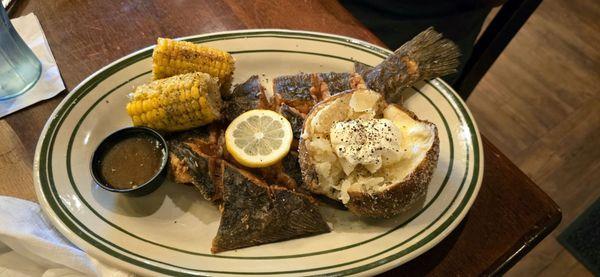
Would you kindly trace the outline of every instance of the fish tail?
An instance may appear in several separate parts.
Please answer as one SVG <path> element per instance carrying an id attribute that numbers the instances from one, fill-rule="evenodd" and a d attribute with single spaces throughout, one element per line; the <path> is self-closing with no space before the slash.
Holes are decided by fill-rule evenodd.
<path id="1" fill-rule="evenodd" d="M 387 99 L 397 99 L 402 90 L 421 80 L 434 78 L 443 76 L 457 72 L 457 69 L 460 63 L 458 59 L 461 55 L 458 46 L 450 40 L 443 37 L 439 32 L 435 31 L 433 27 L 430 27 L 419 34 L 396 50 L 381 63 L 372 69 L 366 69 L 364 66 L 360 67 L 355 65 L 355 68 L 360 70 L 364 77 L 368 87 L 385 94 Z"/>
<path id="2" fill-rule="evenodd" d="M 429 28 L 419 34 L 394 52 L 394 55 L 407 56 L 409 60 L 416 63 L 422 79 L 429 79 L 443 76 L 457 72 L 457 69 L 460 64 L 458 59 L 461 54 L 457 45 L 449 39 L 443 38 L 442 34 L 434 30 L 433 26 Z"/>

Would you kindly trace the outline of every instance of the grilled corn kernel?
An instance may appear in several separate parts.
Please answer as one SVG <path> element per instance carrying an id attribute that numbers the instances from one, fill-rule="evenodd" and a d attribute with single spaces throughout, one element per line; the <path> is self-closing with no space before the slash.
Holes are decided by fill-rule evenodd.
<path id="1" fill-rule="evenodd" d="M 203 72 L 218 78 L 222 91 L 229 89 L 234 68 L 234 58 L 228 53 L 221 50 L 184 41 L 177 41 L 165 38 L 159 38 L 156 46 L 153 52 L 153 61 L 152 70 L 154 79 L 160 79 L 169 77 L 180 74 L 194 72 Z"/>
<path id="2" fill-rule="evenodd" d="M 220 118 L 221 98 L 217 79 L 205 73 L 196 72 L 178 75 L 167 78 L 153 81 L 147 84 L 139 86 L 130 95 L 130 101 L 125 109 L 132 119 L 134 126 L 146 126 L 165 131 L 176 131 L 189 129 L 204 125 Z"/>

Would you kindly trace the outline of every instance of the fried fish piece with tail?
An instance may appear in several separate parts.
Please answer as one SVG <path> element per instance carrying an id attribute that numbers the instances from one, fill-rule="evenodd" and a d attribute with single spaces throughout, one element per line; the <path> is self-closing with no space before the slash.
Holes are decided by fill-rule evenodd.
<path id="1" fill-rule="evenodd" d="M 439 77 L 454 73 L 459 65 L 460 51 L 455 44 L 430 27 L 400 47 L 379 64 L 373 67 L 356 61 L 354 72 L 301 73 L 293 75 L 282 75 L 273 79 L 273 95 L 266 96 L 265 90 L 260 84 L 259 76 L 253 76 L 245 82 L 236 86 L 232 94 L 223 96 L 225 118 L 233 118 L 248 110 L 265 107 L 272 110 L 279 111 L 284 104 L 292 108 L 305 116 L 315 104 L 339 93 L 355 88 L 352 83 L 353 76 L 356 72 L 363 78 L 367 87 L 384 94 L 386 101 L 397 103 L 401 101 L 402 90 L 422 80 Z"/>
<path id="2" fill-rule="evenodd" d="M 458 59 L 461 55 L 458 46 L 450 40 L 443 37 L 439 32 L 435 31 L 432 26 L 419 34 L 396 50 L 381 63 L 370 69 L 357 66 L 366 83 L 367 87 L 375 91 L 382 92 L 388 102 L 395 102 L 400 99 L 401 91 L 406 88 L 419 81 L 445 76 L 456 72 L 460 63 Z"/>
<path id="3" fill-rule="evenodd" d="M 399 102 L 402 90 L 422 80 L 445 76 L 456 72 L 459 65 L 460 52 L 458 46 L 430 27 L 419 34 L 396 50 L 379 64 L 373 67 L 362 63 L 356 62 L 354 66 L 354 71 L 362 76 L 368 88 L 383 93 L 388 102 Z M 334 95 L 347 90 L 351 89 L 350 84 L 351 72 L 338 73 L 334 72 L 327 73 L 304 73 L 280 76 L 274 79 L 274 93 L 281 95 L 285 103 L 305 113 L 316 103 L 311 95 L 310 87 L 314 86 L 313 77 L 317 77 L 329 87 L 330 95 Z"/>

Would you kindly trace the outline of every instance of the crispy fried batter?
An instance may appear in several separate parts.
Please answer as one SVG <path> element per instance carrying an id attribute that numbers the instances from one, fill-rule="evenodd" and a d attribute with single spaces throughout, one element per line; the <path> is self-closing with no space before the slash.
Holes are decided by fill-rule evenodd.
<path id="1" fill-rule="evenodd" d="M 171 156 L 171 160 L 172 164 L 176 164 L 175 168 L 171 167 L 172 171 L 172 176 L 176 176 L 174 181 L 189 183 L 193 184 L 200 192 L 204 198 L 210 201 L 220 201 L 222 193 L 222 187 L 216 185 L 222 183 L 217 179 L 219 176 L 219 162 L 215 158 L 208 156 L 200 151 L 198 147 L 192 144 L 176 141 L 172 141 L 169 145 Z"/>

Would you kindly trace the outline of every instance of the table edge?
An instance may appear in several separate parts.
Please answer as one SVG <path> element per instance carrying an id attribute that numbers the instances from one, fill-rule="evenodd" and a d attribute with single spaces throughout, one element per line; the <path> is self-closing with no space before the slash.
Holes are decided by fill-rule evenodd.
<path id="1" fill-rule="evenodd" d="M 536 228 L 525 235 L 517 242 L 510 247 L 511 248 L 493 262 L 488 269 L 481 274 L 488 276 L 502 276 L 531 251 L 536 246 L 552 232 L 560 223 L 562 219 L 562 211 L 559 205 L 514 163 L 500 151 L 497 147 L 481 134 L 484 147 L 501 154 L 497 156 L 500 162 L 514 166 L 524 178 L 525 182 L 534 187 L 538 194 L 542 196 L 553 210 L 551 214 L 535 223 Z"/>

